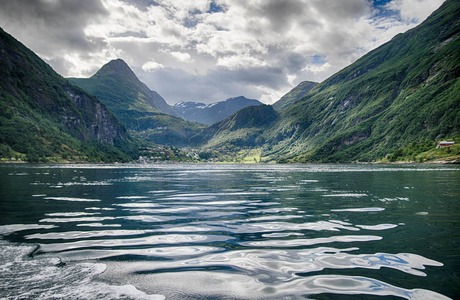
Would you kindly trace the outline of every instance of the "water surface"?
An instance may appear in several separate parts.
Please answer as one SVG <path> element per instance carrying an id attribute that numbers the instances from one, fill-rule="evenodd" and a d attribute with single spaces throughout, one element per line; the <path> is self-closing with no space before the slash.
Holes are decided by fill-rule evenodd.
<path id="1" fill-rule="evenodd" d="M 370 299 L 381 296 L 399 299 L 454 299 L 460 297 L 459 263 L 460 245 L 460 167 L 453 166 L 287 165 L 179 165 L 0 165 L 0 236 L 0 298 L 13 299 L 39 298 L 140 299 L 341 299 L 351 298 Z"/>

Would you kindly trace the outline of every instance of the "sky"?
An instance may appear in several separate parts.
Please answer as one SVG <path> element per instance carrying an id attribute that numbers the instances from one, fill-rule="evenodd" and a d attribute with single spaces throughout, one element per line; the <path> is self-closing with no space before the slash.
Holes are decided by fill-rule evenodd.
<path id="1" fill-rule="evenodd" d="M 122 58 L 149 88 L 158 92 L 170 104 L 185 101 L 211 103 L 225 100 L 230 97 L 245 96 L 271 105 L 302 81 L 322 81 L 353 62 L 371 50 L 388 41 L 394 36 L 418 25 L 442 4 L 445 0 L 155 0 L 0 0 L 0 27 L 30 48 L 64 77 L 90 77 L 111 59 Z"/>

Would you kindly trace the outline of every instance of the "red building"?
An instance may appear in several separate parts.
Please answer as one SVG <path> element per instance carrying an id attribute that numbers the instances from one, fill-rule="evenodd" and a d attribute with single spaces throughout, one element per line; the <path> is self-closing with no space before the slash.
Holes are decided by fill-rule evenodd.
<path id="1" fill-rule="evenodd" d="M 451 141 L 441 141 L 437 147 L 437 148 L 442 147 L 446 147 L 450 146 L 455 145 L 455 142 Z"/>

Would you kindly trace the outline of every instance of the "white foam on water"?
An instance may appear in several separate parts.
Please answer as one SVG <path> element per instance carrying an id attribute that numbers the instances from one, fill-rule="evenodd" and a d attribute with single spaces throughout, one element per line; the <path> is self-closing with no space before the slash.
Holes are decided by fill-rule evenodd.
<path id="1" fill-rule="evenodd" d="M 159 207 L 165 207 L 163 206 L 158 204 L 146 202 L 132 202 L 134 203 L 130 203 L 112 204 L 115 206 L 131 208 L 142 208 Z"/>
<path id="2" fill-rule="evenodd" d="M 417 215 L 424 216 L 430 214 L 427 212 L 418 212 L 414 214 Z"/>
<path id="3" fill-rule="evenodd" d="M 164 288 L 174 293 L 183 293 L 183 299 L 187 295 L 213 295 L 216 299 L 223 298 L 281 299 L 285 296 L 292 295 L 306 295 L 326 293 L 342 294 L 392 295 L 410 299 L 415 298 L 404 296 L 410 295 L 415 291 L 421 295 L 439 295 L 441 299 L 448 299 L 441 295 L 431 291 L 421 289 L 409 290 L 398 287 L 370 278 L 357 276 L 325 275 L 308 276 L 308 274 L 328 269 L 364 269 L 375 270 L 386 268 L 417 276 L 427 276 L 422 271 L 427 266 L 441 266 L 443 264 L 415 254 L 405 253 L 392 254 L 388 253 L 362 254 L 353 254 L 349 252 L 360 250 L 356 247 L 341 249 L 326 247 L 299 249 L 264 249 L 238 250 L 206 254 L 201 256 L 173 261 L 166 260 L 149 263 L 139 261 L 125 262 L 111 262 L 108 277 L 122 280 L 126 275 L 134 273 L 145 275 L 134 279 L 136 286 L 142 286 L 147 283 L 156 290 Z M 207 268 L 233 270 L 233 272 L 204 272 Z M 343 236 L 344 241 L 360 239 L 360 236 Z M 223 294 L 216 294 L 215 289 L 220 286 Z M 202 278 L 202 285 L 195 281 L 198 275 Z M 222 276 L 226 276 L 228 280 L 216 280 Z M 175 299 L 182 298 L 176 295 L 170 296 Z M 367 236 L 362 236 L 362 242 L 366 241 Z M 224 285 L 229 282 L 233 283 L 231 287 Z M 294 276 L 299 273 L 303 276 Z M 192 270 L 202 271 L 196 273 Z"/>
<path id="4" fill-rule="evenodd" d="M 30 175 L 29 173 L 25 172 L 19 172 L 15 173 L 10 173 L 7 175 L 14 176 L 26 176 Z"/>
<path id="5" fill-rule="evenodd" d="M 9 234 L 15 232 L 26 230 L 45 229 L 50 229 L 58 227 L 54 225 L 29 224 L 12 224 L 10 225 L 4 225 L 0 226 L 0 235 L 4 235 Z"/>
<path id="6" fill-rule="evenodd" d="M 37 233 L 25 236 L 26 239 L 36 239 L 55 240 L 62 239 L 60 240 L 75 239 L 85 239 L 97 237 L 109 237 L 107 236 L 115 237 L 137 235 L 141 235 L 149 232 L 145 230 L 105 230 L 99 231 L 93 230 L 91 231 L 77 231 L 59 232 L 41 233 Z"/>
<path id="7" fill-rule="evenodd" d="M 305 236 L 305 234 L 292 232 L 288 232 L 284 233 L 278 233 L 262 234 L 262 237 L 271 238 L 280 238 L 292 236 Z"/>
<path id="8" fill-rule="evenodd" d="M 51 244 L 40 244 L 40 251 L 45 253 L 50 252 L 68 251 L 69 250 L 94 247 L 103 248 L 124 247 L 156 245 L 177 245 L 193 243 L 207 243 L 228 241 L 234 239 L 233 237 L 213 235 L 183 234 L 164 234 L 160 235 L 155 235 L 138 238 L 101 239 L 99 240 L 95 239 L 81 240 L 74 242 L 67 242 Z"/>
<path id="9" fill-rule="evenodd" d="M 112 285 L 98 281 L 98 276 L 106 271 L 106 265 L 98 263 L 67 263 L 63 264 L 59 258 L 51 257 L 37 257 L 31 258 L 27 255 L 34 250 L 35 246 L 30 246 L 14 244 L 0 240 L 0 299 L 16 300 L 23 299 L 105 299 L 118 299 L 161 300 L 166 298 L 161 295 L 149 295 L 139 290 L 132 285 L 124 285 L 120 286 Z"/>
<path id="10" fill-rule="evenodd" d="M 158 194 L 165 193 L 171 193 L 179 191 L 177 190 L 158 190 L 154 191 L 149 191 L 148 193 Z"/>
<path id="11" fill-rule="evenodd" d="M 117 210 L 114 208 L 109 208 L 103 207 L 105 208 L 95 207 L 88 207 L 84 209 L 87 210 L 97 210 L 110 211 Z"/>
<path id="12" fill-rule="evenodd" d="M 308 230 L 315 231 L 337 231 L 344 230 L 355 231 L 359 231 L 360 229 L 355 227 L 349 226 L 344 225 L 326 221 L 311 222 L 303 223 L 275 222 L 267 222 L 253 223 L 246 220 L 239 220 L 244 224 L 237 224 L 229 226 L 226 226 L 226 231 L 230 232 L 239 233 L 262 233 L 271 232 L 294 231 Z"/>
<path id="13" fill-rule="evenodd" d="M 184 219 L 184 217 L 169 216 L 161 216 L 149 215 L 144 215 L 126 216 L 120 217 L 125 220 L 140 221 L 144 222 L 149 223 L 163 222 L 173 220 Z"/>
<path id="14" fill-rule="evenodd" d="M 88 182 L 85 181 L 81 182 L 66 182 L 64 183 L 60 182 L 55 185 L 56 186 L 64 187 L 65 186 L 106 186 L 113 185 L 113 183 L 102 181 L 96 181 Z"/>
<path id="15" fill-rule="evenodd" d="M 120 227 L 123 225 L 119 224 L 110 224 L 94 223 L 85 223 L 83 224 L 78 224 L 75 226 L 84 227 Z"/>
<path id="16" fill-rule="evenodd" d="M 63 201 L 78 202 L 99 202 L 102 200 L 96 199 L 79 198 L 67 197 L 46 197 L 42 199 L 51 200 Z"/>
<path id="17" fill-rule="evenodd" d="M 199 205 L 239 205 L 252 204 L 253 202 L 246 200 L 231 200 L 225 201 L 227 200 L 224 200 L 220 201 L 214 201 L 200 202 L 196 202 L 190 203 L 188 204 Z"/>
<path id="18" fill-rule="evenodd" d="M 134 199 L 132 200 L 137 199 L 145 199 L 149 197 L 141 196 L 120 196 L 115 198 L 120 199 Z"/>
<path id="19" fill-rule="evenodd" d="M 384 202 L 402 201 L 409 201 L 409 198 L 405 197 L 396 197 L 394 198 L 386 198 L 378 199 L 379 201 Z"/>
<path id="20" fill-rule="evenodd" d="M 214 230 L 212 228 L 208 228 L 196 226 L 176 226 L 174 227 L 168 228 L 164 228 L 152 230 L 152 232 L 203 232 L 210 231 Z"/>
<path id="21" fill-rule="evenodd" d="M 176 247 L 163 247 L 132 249 L 122 249 L 116 250 L 112 249 L 108 250 L 94 249 L 88 250 L 86 249 L 60 253 L 60 256 L 66 261 L 79 261 L 88 260 L 103 259 L 120 256 L 134 255 L 138 256 L 151 257 L 166 258 L 170 259 L 175 258 L 185 258 L 196 257 L 210 253 L 222 252 L 226 249 L 220 247 L 198 246 L 180 246 Z"/>
<path id="22" fill-rule="evenodd" d="M 97 215 L 101 213 L 95 213 L 77 212 L 64 212 L 62 213 L 48 213 L 44 214 L 47 216 L 54 217 L 73 217 L 82 216 Z"/>
<path id="23" fill-rule="evenodd" d="M 303 216 L 299 215 L 274 215 L 270 216 L 265 216 L 247 219 L 245 220 L 248 221 L 255 222 L 262 221 L 266 221 L 281 220 L 285 220 L 299 218 L 304 218 Z"/>
<path id="24" fill-rule="evenodd" d="M 398 225 L 392 224 L 380 224 L 376 225 L 357 225 L 355 226 L 366 230 L 383 230 L 392 229 L 398 227 Z"/>
<path id="25" fill-rule="evenodd" d="M 324 238 L 300 239 L 276 240 L 253 241 L 249 242 L 240 242 L 239 244 L 244 246 L 255 247 L 291 247 L 308 246 L 320 244 L 325 244 L 337 242 L 342 242 L 346 243 L 351 242 L 360 242 L 375 241 L 383 239 L 378 236 L 368 236 L 362 235 L 352 236 L 348 235 L 346 236 L 335 236 Z"/>
<path id="26" fill-rule="evenodd" d="M 117 218 L 113 217 L 82 217 L 74 218 L 68 217 L 66 218 L 47 218 L 39 220 L 40 223 L 59 223 L 78 222 L 98 222 L 106 220 L 113 220 Z"/>
<path id="27" fill-rule="evenodd" d="M 331 209 L 331 211 L 336 212 L 378 212 L 386 210 L 384 209 L 386 208 L 374 207 L 368 207 L 366 208 L 358 208 L 340 209 Z"/>
<path id="28" fill-rule="evenodd" d="M 358 198 L 368 196 L 367 194 L 359 193 L 342 193 L 340 194 L 335 194 L 321 195 L 324 197 L 351 197 Z"/>

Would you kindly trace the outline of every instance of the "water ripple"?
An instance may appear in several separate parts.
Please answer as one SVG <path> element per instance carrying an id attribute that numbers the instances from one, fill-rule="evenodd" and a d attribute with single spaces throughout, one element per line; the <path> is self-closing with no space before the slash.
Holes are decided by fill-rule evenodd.
<path id="1" fill-rule="evenodd" d="M 457 177 L 444 182 L 445 171 L 436 184 L 431 167 L 419 168 L 416 175 L 404 167 L 304 165 L 258 165 L 254 166 L 226 165 L 79 166 L 51 166 L 9 170 L 4 178 L 29 189 L 16 197 L 4 196 L 13 200 L 0 202 L 6 209 L 5 221 L 13 224 L 0 227 L 0 236 L 27 244 L 37 243 L 39 246 L 19 246 L 18 254 L 11 253 L 11 245 L 0 240 L 0 274 L 2 288 L 17 289 L 22 295 L 13 297 L 0 290 L 0 298 L 12 299 L 33 298 L 41 293 L 8 282 L 15 278 L 20 285 L 30 285 L 52 299 L 62 292 L 63 297 L 73 298 L 118 298 L 161 299 L 163 294 L 169 299 L 295 299 L 324 294 L 351 295 L 391 296 L 409 299 L 449 299 L 438 292 L 454 295 L 459 289 L 453 285 L 457 279 L 445 274 L 455 274 L 455 231 L 451 228 L 458 218 L 454 213 L 459 205 L 448 195 L 457 195 Z M 72 294 L 70 279 L 81 289 L 79 294 Z M 112 286 L 125 287 L 126 296 Z M 98 285 L 96 277 L 112 285 Z M 98 293 L 100 287 L 109 290 L 108 294 Z M 424 200 L 426 195 L 434 198 L 431 202 Z"/>

